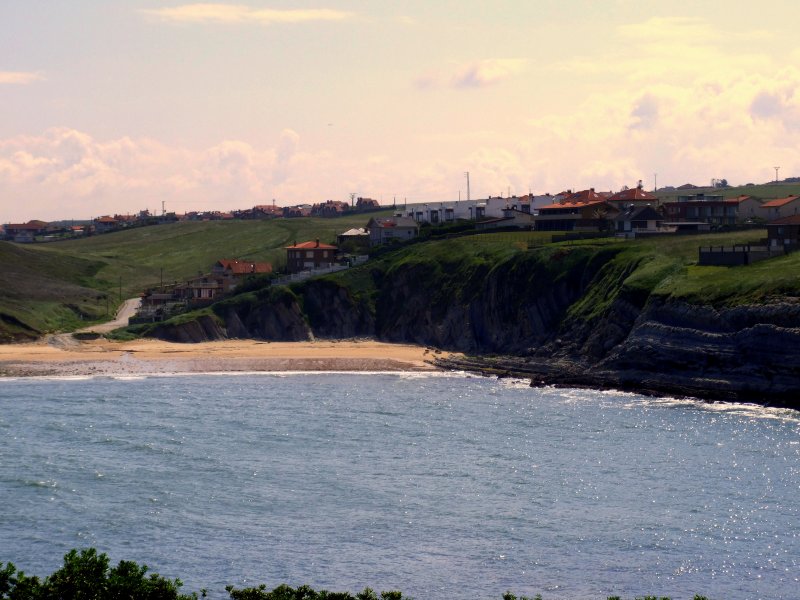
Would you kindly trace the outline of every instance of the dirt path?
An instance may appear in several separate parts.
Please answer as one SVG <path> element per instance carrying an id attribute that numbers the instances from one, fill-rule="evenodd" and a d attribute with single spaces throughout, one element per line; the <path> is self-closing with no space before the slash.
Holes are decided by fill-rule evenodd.
<path id="1" fill-rule="evenodd" d="M 104 323 L 84 328 L 77 330 L 77 333 L 86 333 L 90 332 L 97 333 L 107 333 L 118 328 L 127 326 L 129 318 L 135 314 L 138 309 L 142 299 L 137 297 L 126 300 L 118 311 L 114 320 Z"/>

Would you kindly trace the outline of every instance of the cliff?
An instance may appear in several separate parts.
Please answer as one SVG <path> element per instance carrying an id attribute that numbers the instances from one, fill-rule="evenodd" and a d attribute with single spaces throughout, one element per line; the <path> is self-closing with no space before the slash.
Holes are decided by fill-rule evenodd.
<path id="1" fill-rule="evenodd" d="M 470 358 L 441 365 L 529 377 L 536 383 L 603 387 L 800 407 L 800 301 L 784 293 L 753 302 L 703 303 L 665 290 L 666 282 L 674 281 L 680 265 L 652 255 L 613 245 L 557 246 L 498 255 L 477 251 L 469 254 L 411 251 L 334 276 L 308 281 L 291 288 L 267 288 L 232 298 L 214 306 L 214 315 L 183 323 L 160 325 L 150 335 L 178 341 L 198 341 L 236 337 L 278 340 L 372 337 L 387 341 L 412 343 L 465 352 Z"/>

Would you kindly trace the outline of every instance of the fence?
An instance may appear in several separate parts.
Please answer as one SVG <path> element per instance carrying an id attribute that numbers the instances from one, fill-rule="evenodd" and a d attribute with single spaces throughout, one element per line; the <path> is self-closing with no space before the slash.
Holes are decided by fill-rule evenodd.
<path id="1" fill-rule="evenodd" d="M 746 245 L 699 247 L 699 264 L 703 266 L 731 266 L 746 265 L 777 256 L 782 256 L 786 253 L 783 247 L 772 248 L 767 246 L 746 244 Z"/>

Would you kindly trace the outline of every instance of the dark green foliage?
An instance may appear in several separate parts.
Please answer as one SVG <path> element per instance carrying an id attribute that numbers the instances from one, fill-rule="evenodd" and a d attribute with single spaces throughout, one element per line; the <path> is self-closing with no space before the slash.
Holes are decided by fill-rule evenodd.
<path id="1" fill-rule="evenodd" d="M 79 551 L 72 550 L 64 556 L 64 565 L 42 581 L 34 576 L 27 576 L 10 563 L 0 565 L 0 600 L 198 600 L 198 594 L 180 594 L 181 581 L 167 579 L 155 574 L 147 575 L 148 567 L 129 561 L 122 561 L 115 567 L 110 567 L 108 556 L 91 548 Z M 231 585 L 225 588 L 232 600 L 414 600 L 397 591 L 383 591 L 379 595 L 368 587 L 354 595 L 348 592 L 317 591 L 306 585 L 294 589 L 284 583 L 269 592 L 263 584 L 257 587 L 238 589 Z M 542 600 L 540 593 L 533 597 L 517 596 L 509 591 L 502 595 L 503 600 Z M 671 600 L 667 596 L 660 597 L 647 595 L 635 600 Z M 693 600 L 710 600 L 705 596 L 695 595 Z M 610 596 L 606 600 L 621 600 L 620 596 Z M 206 590 L 201 590 L 201 597 L 206 597 Z"/>
<path id="2" fill-rule="evenodd" d="M 148 568 L 129 561 L 121 561 L 116 567 L 110 568 L 107 554 L 97 554 L 96 549 L 72 550 L 64 556 L 64 565 L 42 581 L 35 577 L 27 577 L 10 563 L 0 569 L 0 600 L 66 600 L 70 599 L 91 600 L 119 599 L 142 600 L 194 600 L 197 594 L 185 595 L 179 593 L 180 580 L 168 580 L 156 574 L 147 575 Z"/>
<path id="3" fill-rule="evenodd" d="M 525 596 L 520 596 L 519 598 L 510 592 L 506 592 L 503 596 L 503 600 L 542 600 L 542 596 L 539 594 L 532 598 Z"/>
<path id="4" fill-rule="evenodd" d="M 270 591 L 266 591 L 266 585 L 256 587 L 237 589 L 233 586 L 225 586 L 232 600 L 380 600 L 412 600 L 407 597 L 404 599 L 401 592 L 397 591 L 382 592 L 379 596 L 369 587 L 354 596 L 347 592 L 329 592 L 325 590 L 316 591 L 308 586 L 301 586 L 295 589 L 284 584 Z"/>

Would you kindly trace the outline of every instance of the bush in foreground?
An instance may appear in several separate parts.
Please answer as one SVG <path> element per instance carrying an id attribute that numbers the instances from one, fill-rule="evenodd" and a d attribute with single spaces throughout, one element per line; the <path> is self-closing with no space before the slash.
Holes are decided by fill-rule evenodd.
<path id="1" fill-rule="evenodd" d="M 0 600 L 196 600 L 200 597 L 206 597 L 206 590 L 185 594 L 179 593 L 183 583 L 178 579 L 171 580 L 154 573 L 148 575 L 148 567 L 131 561 L 122 561 L 115 567 L 111 567 L 108 556 L 91 548 L 79 551 L 73 549 L 65 555 L 63 566 L 42 580 L 35 576 L 28 576 L 10 563 L 0 563 Z M 348 592 L 317 591 L 307 586 L 292 588 L 287 585 L 281 585 L 270 591 L 262 586 L 238 589 L 233 586 L 225 587 L 232 600 L 413 600 L 398 591 L 385 591 L 378 594 L 368 587 L 354 596 Z M 540 595 L 533 597 L 517 596 L 509 591 L 502 595 L 503 600 L 543 600 Z M 635 600 L 671 600 L 667 597 L 645 596 Z M 693 600 L 710 600 L 704 596 L 696 595 Z M 622 600 L 617 595 L 606 600 Z"/>

